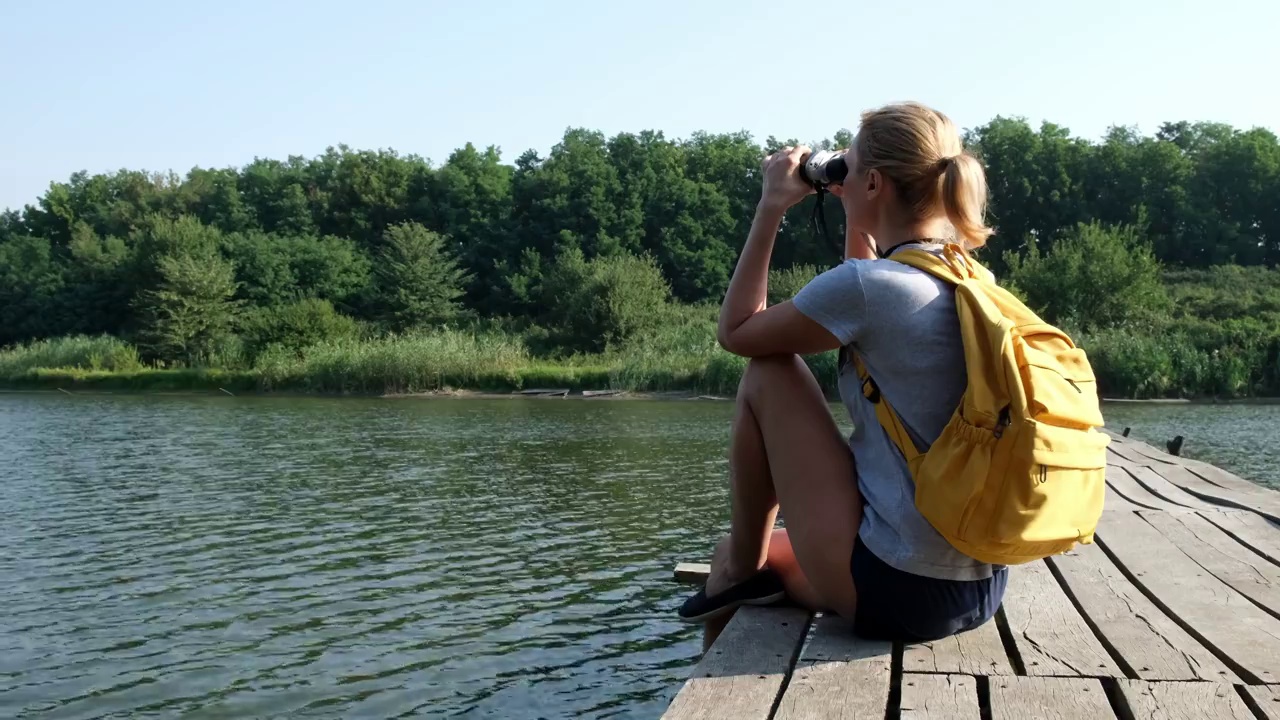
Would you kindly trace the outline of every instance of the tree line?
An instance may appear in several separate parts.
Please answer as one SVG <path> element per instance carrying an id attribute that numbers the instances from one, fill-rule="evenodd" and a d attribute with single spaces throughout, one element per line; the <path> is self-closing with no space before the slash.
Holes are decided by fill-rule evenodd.
<path id="1" fill-rule="evenodd" d="M 571 128 L 545 157 L 530 149 L 506 164 L 497 148 L 466 145 L 438 166 L 419 156 L 336 147 L 315 158 L 258 159 L 241 168 L 194 169 L 182 176 L 125 170 L 56 181 L 35 203 L 0 215 L 0 345 L 63 335 L 104 333 L 136 340 L 152 359 L 186 363 L 206 362 L 220 351 L 252 353 L 275 343 L 295 347 L 329 337 L 493 320 L 539 329 L 550 346 L 566 352 L 604 350 L 652 322 L 659 304 L 716 302 L 725 290 L 759 195 L 761 156 L 795 140 L 758 142 L 746 133 L 698 134 L 679 140 L 651 131 L 614 135 Z M 1275 266 L 1280 259 L 1280 142 L 1266 129 L 1243 130 L 1216 123 L 1166 123 L 1152 136 L 1119 126 L 1098 141 L 1080 138 L 1049 122 L 1035 128 L 1022 119 L 998 118 L 967 132 L 967 142 L 987 167 L 991 193 L 990 219 L 998 232 L 981 257 L 999 273 L 1035 266 L 1056 241 L 1088 224 L 1126 228 L 1118 237 L 1165 266 L 1195 269 L 1225 264 Z M 790 214 L 776 246 L 774 268 L 821 268 L 837 261 L 842 211 L 828 198 L 829 237 L 809 223 L 813 198 Z M 851 137 L 843 130 L 815 146 L 844 147 Z"/>

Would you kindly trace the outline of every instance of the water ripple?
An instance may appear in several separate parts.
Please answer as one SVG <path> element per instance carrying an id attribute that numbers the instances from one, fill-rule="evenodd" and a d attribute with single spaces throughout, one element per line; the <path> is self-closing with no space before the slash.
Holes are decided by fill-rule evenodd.
<path id="1" fill-rule="evenodd" d="M 686 676 L 698 643 L 695 631 L 675 621 L 672 611 L 682 590 L 667 580 L 675 560 L 703 555 L 726 521 L 724 459 L 729 407 L 719 404 L 150 397 L 9 395 L 0 397 L 0 455 L 10 459 L 0 496 L 5 518 L 1 547 L 0 716 L 67 718 L 114 717 L 651 717 L 659 714 Z"/>

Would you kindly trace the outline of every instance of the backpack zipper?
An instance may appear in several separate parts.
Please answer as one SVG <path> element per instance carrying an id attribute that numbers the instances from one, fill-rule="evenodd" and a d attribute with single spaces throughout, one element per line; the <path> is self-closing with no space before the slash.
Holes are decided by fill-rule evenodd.
<path id="1" fill-rule="evenodd" d="M 1007 406 L 1000 413 L 997 424 L 993 431 L 994 437 L 998 439 L 1002 438 L 1005 430 L 1011 423 L 1009 410 Z"/>

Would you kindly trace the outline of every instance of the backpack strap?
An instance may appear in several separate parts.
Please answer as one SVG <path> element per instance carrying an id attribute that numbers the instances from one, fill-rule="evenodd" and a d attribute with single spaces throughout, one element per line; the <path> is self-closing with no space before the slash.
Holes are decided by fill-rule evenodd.
<path id="1" fill-rule="evenodd" d="M 894 253 L 888 259 L 916 268 L 948 283 L 955 284 L 968 279 L 976 279 L 993 283 L 994 277 L 991 272 L 974 260 L 959 246 L 949 242 L 944 247 L 942 255 L 918 249 L 908 249 Z"/>
<path id="2" fill-rule="evenodd" d="M 971 278 L 992 280 L 990 272 L 969 257 L 957 244 L 947 244 L 941 255 L 919 249 L 908 249 L 893 253 L 889 258 L 920 270 L 952 285 Z M 852 361 L 861 382 L 863 394 L 874 406 L 878 422 L 906 459 L 909 468 L 913 468 L 923 455 L 908 432 L 904 423 L 881 392 L 859 355 L 851 351 Z"/>
<path id="3" fill-rule="evenodd" d="M 883 396 L 878 386 L 872 378 L 860 356 L 855 352 L 851 352 L 852 361 L 860 379 L 864 397 L 873 404 L 878 421 L 894 444 L 902 453 L 911 469 L 924 455 L 916 445 L 897 413 Z"/>

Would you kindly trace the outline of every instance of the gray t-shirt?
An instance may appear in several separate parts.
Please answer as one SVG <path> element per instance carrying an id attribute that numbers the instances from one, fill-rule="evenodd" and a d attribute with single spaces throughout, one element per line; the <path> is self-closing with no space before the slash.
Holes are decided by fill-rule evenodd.
<path id="1" fill-rule="evenodd" d="M 966 386 L 965 359 L 952 286 L 921 271 L 889 259 L 849 260 L 815 278 L 795 296 L 794 305 L 804 314 L 824 327 L 842 343 L 839 390 L 855 428 L 849 442 L 855 460 L 858 486 L 866 504 L 859 535 L 868 549 L 890 566 L 906 572 L 939 579 L 972 580 L 990 578 L 993 568 L 956 551 L 920 514 L 914 504 L 915 487 L 902 454 L 877 421 L 873 405 L 864 397 L 856 370 L 844 360 L 848 352 L 857 352 L 921 449 L 935 442 L 957 407 Z M 936 246 L 914 244 L 905 246 L 935 250 Z"/>

